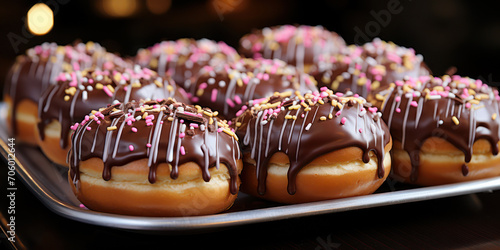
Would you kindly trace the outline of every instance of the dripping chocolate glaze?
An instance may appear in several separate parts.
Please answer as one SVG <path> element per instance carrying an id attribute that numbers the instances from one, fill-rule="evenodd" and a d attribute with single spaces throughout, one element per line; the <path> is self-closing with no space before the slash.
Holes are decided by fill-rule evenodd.
<path id="1" fill-rule="evenodd" d="M 231 194 L 236 194 L 238 190 L 237 181 L 237 162 L 241 157 L 236 135 L 230 131 L 226 122 L 218 119 L 209 109 L 200 110 L 191 105 L 187 105 L 168 99 L 160 102 L 154 101 L 146 102 L 144 106 L 136 102 L 113 105 L 101 111 L 102 116 L 97 115 L 100 124 L 95 120 L 90 118 L 78 125 L 75 132 L 72 136 L 72 145 L 69 155 L 70 175 L 78 188 L 80 162 L 95 157 L 103 160 L 104 168 L 102 176 L 104 180 L 112 180 L 111 168 L 122 166 L 132 161 L 146 158 L 150 169 L 148 179 L 151 184 L 156 182 L 156 171 L 160 163 L 169 163 L 172 167 L 170 177 L 175 180 L 179 174 L 178 170 L 181 165 L 188 162 L 196 162 L 202 171 L 203 179 L 207 182 L 211 179 L 209 169 L 213 167 L 219 168 L 219 164 L 224 164 L 228 169 L 231 179 L 230 188 Z M 144 115 L 144 111 L 153 118 L 148 122 L 148 117 L 138 120 L 133 118 Z M 107 130 L 112 126 L 117 128 L 113 130 Z M 132 128 L 136 129 L 135 133 Z"/>
<path id="2" fill-rule="evenodd" d="M 287 190 L 289 194 L 293 194 L 301 187 L 296 187 L 296 177 L 300 170 L 316 158 L 333 151 L 349 147 L 359 147 L 363 152 L 362 160 L 366 163 L 370 160 L 369 152 L 373 152 L 376 156 L 378 161 L 378 176 L 383 178 L 384 174 L 383 162 L 385 146 L 391 141 L 388 128 L 375 109 L 368 104 L 362 104 L 365 100 L 361 98 L 347 97 L 338 97 L 330 90 L 317 93 L 314 98 L 306 98 L 310 94 L 306 94 L 305 104 L 310 102 L 306 100 L 315 100 L 306 107 L 301 104 L 300 97 L 285 98 L 275 95 L 267 100 L 271 104 L 278 104 L 277 113 L 269 114 L 268 107 L 260 106 L 247 110 L 233 122 L 237 128 L 236 132 L 240 139 L 242 152 L 251 154 L 251 158 L 255 160 L 258 183 L 258 193 L 265 194 L 268 163 L 274 153 L 282 152 L 289 156 L 290 166 L 288 172 L 288 185 Z M 295 119 L 288 119 L 295 115 Z"/>
<path id="3" fill-rule="evenodd" d="M 316 83 L 312 77 L 306 74 L 301 74 L 293 67 L 280 60 L 256 59 L 243 59 L 235 63 L 224 65 L 220 67 L 206 67 L 202 69 L 196 83 L 187 90 L 191 97 L 191 102 L 219 111 L 224 118 L 229 119 L 236 117 L 238 112 L 244 104 L 251 100 L 269 97 L 275 92 L 296 91 L 304 92 L 309 91 L 317 91 Z"/>
<path id="4" fill-rule="evenodd" d="M 404 150 L 409 154 L 412 168 L 410 179 L 414 182 L 418 177 L 418 170 L 420 163 L 420 151 L 424 142 L 431 137 L 438 137 L 449 142 L 463 152 L 465 162 L 461 169 L 456 170 L 462 172 L 465 177 L 469 173 L 466 163 L 470 162 L 473 152 L 473 143 L 480 139 L 485 139 L 490 143 L 492 155 L 498 155 L 499 127 L 499 119 L 495 117 L 499 114 L 499 101 L 498 93 L 480 81 L 458 76 L 437 78 L 426 76 L 398 82 L 383 92 L 387 99 L 382 109 L 383 119 L 387 122 L 394 140 L 400 141 Z"/>
<path id="5" fill-rule="evenodd" d="M 75 64 L 80 68 L 86 68 L 95 65 L 101 67 L 106 63 L 118 64 L 122 66 L 127 65 L 127 62 L 115 55 L 108 52 L 97 43 L 89 42 L 85 44 L 79 42 L 72 46 L 60 46 L 54 43 L 45 43 L 27 50 L 26 54 L 18 56 L 14 64 L 7 75 L 4 93 L 12 99 L 12 113 L 11 126 L 13 135 L 17 135 L 17 128 L 16 124 L 17 110 L 19 103 L 24 100 L 29 100 L 37 104 L 42 94 L 50 85 L 55 84 L 57 76 L 64 71 L 72 71 Z"/>
<path id="6" fill-rule="evenodd" d="M 107 106 L 115 101 L 123 102 L 127 102 L 132 100 L 161 99 L 172 97 L 180 101 L 187 101 L 170 78 L 164 78 L 158 77 L 157 73 L 147 69 L 136 67 L 134 69 L 117 67 L 112 70 L 101 70 L 95 67 L 90 69 L 68 73 L 60 73 L 57 84 L 52 85 L 45 91 L 40 99 L 39 106 L 39 116 L 40 120 L 38 124 L 41 139 L 44 140 L 45 134 L 45 127 L 54 120 L 58 120 L 61 125 L 61 131 L 60 144 L 61 148 L 66 148 L 68 141 L 71 126 L 75 123 L 81 120 L 92 110 Z"/>

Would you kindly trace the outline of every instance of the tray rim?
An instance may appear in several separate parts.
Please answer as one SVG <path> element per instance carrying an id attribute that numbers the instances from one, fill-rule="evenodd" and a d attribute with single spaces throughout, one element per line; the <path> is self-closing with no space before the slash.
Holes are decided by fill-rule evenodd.
<path id="1" fill-rule="evenodd" d="M 391 205 L 435 199 L 482 192 L 491 192 L 500 188 L 500 176 L 491 178 L 430 187 L 420 187 L 403 190 L 383 192 L 361 196 L 331 200 L 289 205 L 285 204 L 270 207 L 222 213 L 213 215 L 182 217 L 148 217 L 121 215 L 94 211 L 80 208 L 65 202 L 59 198 L 30 172 L 30 166 L 25 166 L 23 158 L 28 156 L 17 153 L 15 159 L 17 176 L 21 179 L 24 184 L 45 206 L 55 213 L 66 218 L 89 224 L 119 229 L 138 231 L 143 231 L 173 232 L 202 230 L 219 228 L 302 217 Z M 1 130 L 0 150 L 3 160 L 7 161 L 9 147 L 7 146 L 5 126 Z"/>

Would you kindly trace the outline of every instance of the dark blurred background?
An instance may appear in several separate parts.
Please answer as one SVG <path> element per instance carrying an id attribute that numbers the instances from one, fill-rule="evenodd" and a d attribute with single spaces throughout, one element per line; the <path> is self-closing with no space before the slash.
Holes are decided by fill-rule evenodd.
<path id="1" fill-rule="evenodd" d="M 497 5 L 476 1 L 452 0 L 419 1 L 403 0 L 375 1 L 320 0 L 316 1 L 264 0 L 90 0 L 86 1 L 70 0 L 48 0 L 46 1 L 3 1 L 0 11 L 1 25 L 0 81 L 2 86 L 8 69 L 17 55 L 23 53 L 26 49 L 47 41 L 67 44 L 77 40 L 98 42 L 110 51 L 132 56 L 140 48 L 147 47 L 165 39 L 175 39 L 183 37 L 202 38 L 224 41 L 233 47 L 237 47 L 239 38 L 253 29 L 282 24 L 296 24 L 319 25 L 338 33 L 349 43 L 364 43 L 375 37 L 394 42 L 399 45 L 413 48 L 420 53 L 435 75 L 441 75 L 453 66 L 457 68 L 459 74 L 481 79 L 495 86 L 500 85 L 499 59 L 500 53 L 500 17 Z M 27 11 L 36 3 L 44 3 L 52 9 L 54 16 L 54 26 L 46 35 L 36 36 L 32 35 L 26 25 Z M 42 15 L 36 18 L 42 23 L 47 22 Z"/>

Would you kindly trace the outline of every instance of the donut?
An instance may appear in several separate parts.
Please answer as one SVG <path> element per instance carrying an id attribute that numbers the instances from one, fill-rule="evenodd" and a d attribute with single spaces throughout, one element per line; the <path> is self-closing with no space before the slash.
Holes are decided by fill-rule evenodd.
<path id="1" fill-rule="evenodd" d="M 256 102 L 233 121 L 235 132 L 240 139 L 244 167 L 241 176 L 242 181 L 241 188 L 242 192 L 271 201 L 290 204 L 324 200 L 370 194 L 376 191 L 388 176 L 391 168 L 390 152 L 392 143 L 388 128 L 382 119 L 380 112 L 363 98 L 336 93 L 323 87 L 320 92 L 315 92 L 292 96 L 286 93 L 277 93 L 267 99 Z"/>
<path id="2" fill-rule="evenodd" d="M 344 39 L 336 33 L 328 30 L 321 26 L 295 25 L 282 25 L 278 26 L 266 27 L 252 32 L 243 36 L 240 40 L 238 49 L 239 53 L 248 58 L 255 58 L 278 59 L 282 60 L 289 64 L 296 66 L 300 71 L 309 73 L 317 62 L 320 55 L 337 53 L 346 46 Z"/>
<path id="3" fill-rule="evenodd" d="M 8 107 L 7 120 L 7 126 L 11 136 L 15 136 L 18 141 L 32 145 L 36 145 L 36 130 L 38 102 L 44 90 L 56 82 L 56 77 L 63 71 L 71 71 L 74 64 L 80 67 L 89 67 L 93 65 L 101 67 L 105 66 L 109 67 L 115 64 L 124 66 L 128 63 L 119 57 L 106 51 L 107 50 L 95 42 L 88 42 L 86 43 L 76 43 L 73 45 L 62 46 L 55 43 L 44 43 L 27 50 L 26 53 L 17 57 L 15 62 L 10 69 L 6 78 L 4 93 L 4 101 Z"/>
<path id="4" fill-rule="evenodd" d="M 139 216 L 189 216 L 219 213 L 231 207 L 238 193 L 240 181 L 238 176 L 242 168 L 242 163 L 237 138 L 225 120 L 221 120 L 209 109 L 177 102 L 170 98 L 166 100 L 117 104 L 96 110 L 93 116 L 76 125 L 69 157 L 70 168 L 68 172 L 68 178 L 73 191 L 78 199 L 89 209 L 103 212 Z"/>
<path id="5" fill-rule="evenodd" d="M 161 76 L 170 75 L 177 84 L 184 88 L 188 88 L 194 82 L 193 78 L 200 69 L 205 66 L 214 66 L 219 64 L 235 62 L 241 58 L 236 50 L 223 42 L 218 42 L 207 39 L 201 39 L 197 40 L 189 38 L 183 38 L 173 41 L 163 41 L 148 48 L 143 48 L 139 49 L 135 57 L 135 62 L 140 65 L 157 71 Z"/>
<path id="6" fill-rule="evenodd" d="M 379 102 L 381 98 L 376 94 L 397 80 L 402 80 L 406 77 L 417 77 L 423 75 L 429 75 L 430 71 L 423 61 L 423 56 L 415 53 L 415 49 L 399 46 L 391 42 L 386 42 L 377 38 L 372 41 L 361 46 L 351 45 L 347 47 L 337 54 L 326 54 L 319 57 L 318 65 L 315 71 L 311 73 L 318 82 L 318 87 L 325 86 L 335 91 L 344 92 L 350 91 L 360 95 L 375 104 Z"/>
<path id="7" fill-rule="evenodd" d="M 386 99 L 382 107 L 383 118 L 389 127 L 394 140 L 393 157 L 393 170 L 392 179 L 423 186 L 430 186 L 454 183 L 485 178 L 500 175 L 500 158 L 498 154 L 499 136 L 499 122 L 498 118 L 500 98 L 497 91 L 480 81 L 457 75 L 450 76 L 446 75 L 441 77 L 425 76 L 399 81 L 381 93 Z"/>
<path id="8" fill-rule="evenodd" d="M 161 77 L 155 72 L 137 65 L 131 68 L 114 67 L 110 69 L 102 69 L 95 67 L 84 69 L 77 69 L 71 73 L 63 72 L 58 75 L 56 84 L 52 85 L 43 93 L 39 103 L 37 130 L 38 144 L 45 155 L 53 162 L 63 166 L 67 166 L 66 161 L 69 145 L 71 127 L 74 123 L 83 119 L 92 110 L 117 102 L 127 102 L 133 100 L 160 99 L 172 97 L 180 101 L 188 101 L 183 93 L 170 78 Z"/>
<path id="9" fill-rule="evenodd" d="M 287 64 L 283 61 L 277 59 L 273 60 L 265 59 L 250 59 L 244 58 L 235 63 L 221 65 L 216 67 L 206 66 L 200 70 L 196 83 L 186 90 L 192 102 L 211 109 L 219 111 L 221 116 L 229 120 L 234 118 L 239 110 L 250 100 L 264 98 L 271 96 L 275 92 L 284 92 L 289 91 L 293 93 L 296 91 L 304 92 L 309 91 L 317 91 L 315 79 L 304 73 L 300 73 L 292 66 Z"/>

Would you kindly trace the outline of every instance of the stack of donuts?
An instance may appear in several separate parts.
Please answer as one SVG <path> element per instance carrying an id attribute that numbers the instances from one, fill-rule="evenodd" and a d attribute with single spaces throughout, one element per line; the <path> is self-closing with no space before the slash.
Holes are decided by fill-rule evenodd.
<path id="1" fill-rule="evenodd" d="M 67 169 L 69 183 L 75 195 L 86 208 L 102 212 L 141 216 L 193 216 L 219 213 L 231 208 L 240 192 L 264 199 L 285 204 L 310 202 L 372 194 L 389 178 L 412 185 L 429 186 L 500 176 L 499 140 L 500 136 L 500 93 L 481 81 L 458 75 L 433 76 L 423 57 L 414 50 L 377 38 L 363 45 L 348 45 L 340 35 L 321 26 L 282 25 L 255 30 L 243 36 L 234 48 L 221 41 L 185 38 L 172 41 L 161 41 L 146 48 L 138 48 L 136 56 L 122 57 L 93 42 L 64 45 L 45 43 L 30 49 L 13 64 L 6 80 L 4 98 L 8 110 L 7 123 L 9 132 L 21 142 L 37 147 L 58 168 Z"/>

